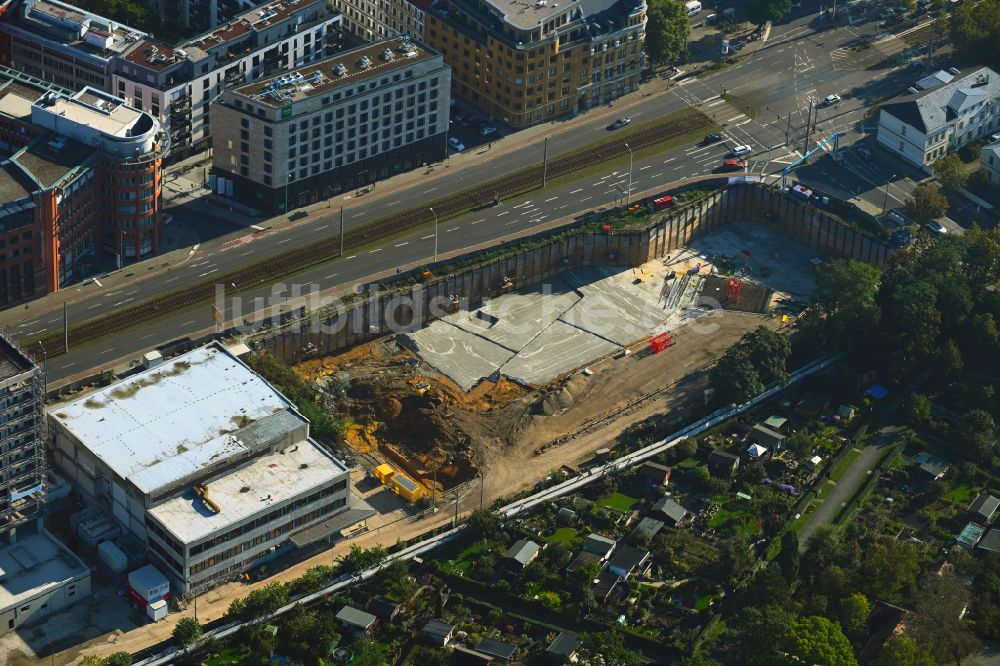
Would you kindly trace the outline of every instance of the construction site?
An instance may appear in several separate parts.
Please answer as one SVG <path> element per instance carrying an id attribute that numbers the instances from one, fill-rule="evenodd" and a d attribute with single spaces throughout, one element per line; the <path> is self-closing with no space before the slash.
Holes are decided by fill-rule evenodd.
<path id="1" fill-rule="evenodd" d="M 482 474 L 493 496 L 508 493 L 551 471 L 551 463 L 536 459 L 553 446 L 566 447 L 590 433 L 612 440 L 619 420 L 621 428 L 647 416 L 666 414 L 706 388 L 687 375 L 710 362 L 746 332 L 762 324 L 778 327 L 802 310 L 811 295 L 814 251 L 759 224 L 732 223 L 666 256 L 633 268 L 601 267 L 567 269 L 546 283 L 518 289 L 462 308 L 414 332 L 387 335 L 338 354 L 299 362 L 294 371 L 326 394 L 337 415 L 349 421 L 345 440 L 378 480 L 411 503 L 436 496 Z M 564 449 L 563 462 L 571 465 L 589 457 L 601 442 L 593 441 L 576 451 Z"/>

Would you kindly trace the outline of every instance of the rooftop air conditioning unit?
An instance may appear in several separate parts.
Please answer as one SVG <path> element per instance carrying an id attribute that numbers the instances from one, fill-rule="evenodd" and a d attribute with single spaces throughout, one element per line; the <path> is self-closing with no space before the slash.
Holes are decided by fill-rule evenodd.
<path id="1" fill-rule="evenodd" d="M 346 67 L 343 63 L 339 63 L 334 69 L 334 73 L 336 76 L 340 76 L 344 75 L 347 71 Z"/>

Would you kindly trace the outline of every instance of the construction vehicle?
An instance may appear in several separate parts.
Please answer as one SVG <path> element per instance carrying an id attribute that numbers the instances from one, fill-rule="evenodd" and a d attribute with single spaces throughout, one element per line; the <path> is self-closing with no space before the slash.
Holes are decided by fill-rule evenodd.
<path id="1" fill-rule="evenodd" d="M 421 381 L 416 384 L 414 388 L 416 393 L 422 396 L 426 394 L 431 390 L 431 386 L 426 382 Z"/>

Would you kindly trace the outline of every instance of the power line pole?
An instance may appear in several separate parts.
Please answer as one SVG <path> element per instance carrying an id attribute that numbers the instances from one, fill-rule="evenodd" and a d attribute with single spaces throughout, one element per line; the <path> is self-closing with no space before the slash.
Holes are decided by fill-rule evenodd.
<path id="1" fill-rule="evenodd" d="M 815 102 L 814 98 L 809 98 L 809 109 L 807 115 L 806 130 L 804 143 L 802 151 L 803 155 L 809 152 L 809 143 L 813 124 L 812 120 L 814 103 Z M 818 114 L 818 106 L 817 108 L 817 116 Z"/>
<path id="2" fill-rule="evenodd" d="M 344 209 L 342 205 L 340 208 L 340 241 L 339 256 L 342 257 L 344 253 Z"/>
<path id="3" fill-rule="evenodd" d="M 932 62 L 934 47 L 934 42 L 936 29 L 936 25 L 938 20 L 939 19 L 935 18 L 931 25 L 931 31 L 929 39 L 928 50 L 927 62 L 926 67 L 928 72 L 932 66 Z"/>
<path id="4" fill-rule="evenodd" d="M 65 352 L 69 352 L 68 322 L 67 304 L 64 300 L 63 308 L 64 330 L 64 344 Z"/>

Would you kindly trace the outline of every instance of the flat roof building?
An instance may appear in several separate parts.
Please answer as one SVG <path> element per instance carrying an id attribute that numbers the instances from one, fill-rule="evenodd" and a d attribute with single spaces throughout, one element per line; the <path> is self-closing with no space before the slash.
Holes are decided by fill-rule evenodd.
<path id="1" fill-rule="evenodd" d="M 357 188 L 445 156 L 449 106 L 450 70 L 438 54 L 411 40 L 395 39 L 354 49 L 283 75 L 227 90 L 212 106 L 214 132 L 213 169 L 219 178 L 232 183 L 235 197 L 256 208 L 280 212 Z"/>
<path id="2" fill-rule="evenodd" d="M 123 528 L 145 543 L 155 563 L 170 578 L 177 594 L 197 593 L 269 559 L 295 533 L 306 530 L 349 506 L 349 471 L 309 437 L 309 422 L 297 412 L 293 404 L 221 345 L 211 343 L 69 403 L 52 406 L 48 418 L 55 439 L 55 460 L 85 499 L 110 512 Z"/>

